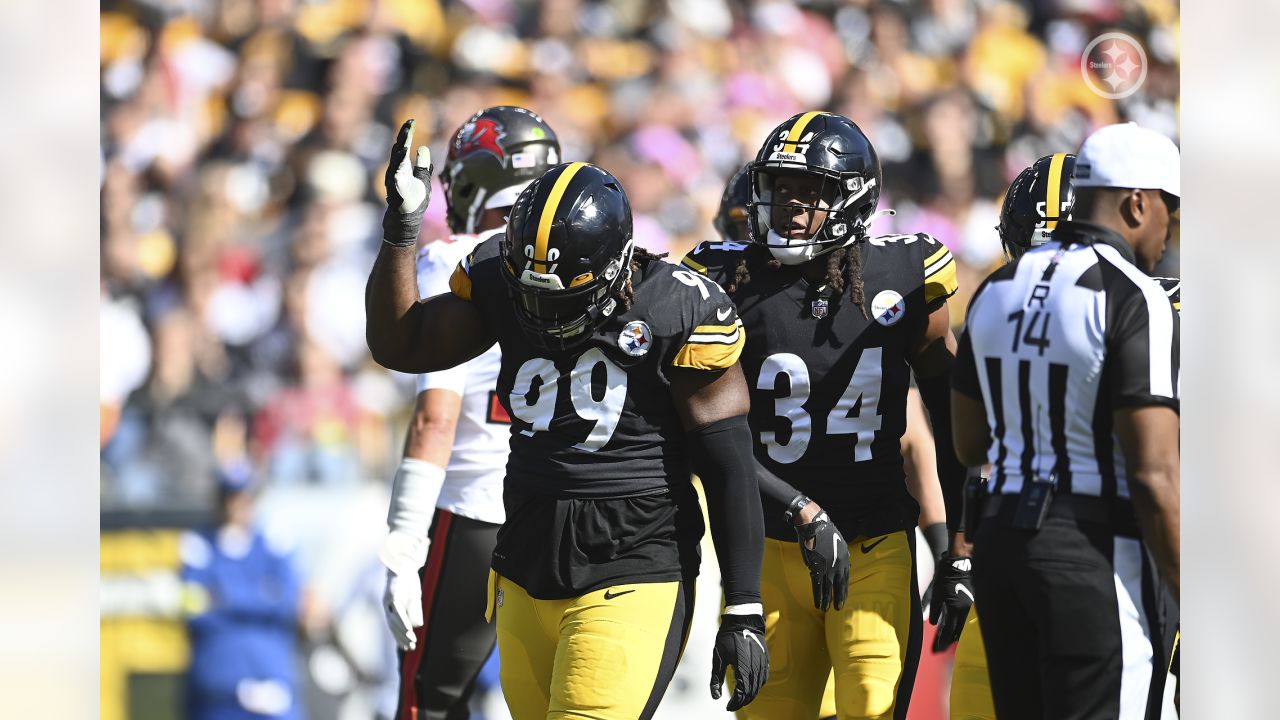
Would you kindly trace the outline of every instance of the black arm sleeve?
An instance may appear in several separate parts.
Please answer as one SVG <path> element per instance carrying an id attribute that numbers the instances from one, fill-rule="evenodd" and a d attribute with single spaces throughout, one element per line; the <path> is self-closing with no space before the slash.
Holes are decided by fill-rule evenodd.
<path id="1" fill-rule="evenodd" d="M 693 431 L 689 435 L 695 470 L 701 478 L 705 494 L 713 541 L 719 562 L 727 605 L 761 602 L 760 581 L 764 539 L 763 520 L 756 470 L 751 449 L 751 437 L 745 414 L 714 422 Z"/>
<path id="2" fill-rule="evenodd" d="M 770 517 L 782 518 L 793 500 L 803 493 L 770 471 L 757 459 L 753 458 L 759 484 L 762 507 L 765 514 Z"/>
<path id="3" fill-rule="evenodd" d="M 952 438 L 951 423 L 951 372 L 945 372 L 930 378 L 917 377 L 917 386 L 929 415 L 935 441 L 936 460 L 944 501 L 948 527 L 953 532 L 960 530 L 963 496 L 963 488 L 967 469 L 956 457 Z"/>

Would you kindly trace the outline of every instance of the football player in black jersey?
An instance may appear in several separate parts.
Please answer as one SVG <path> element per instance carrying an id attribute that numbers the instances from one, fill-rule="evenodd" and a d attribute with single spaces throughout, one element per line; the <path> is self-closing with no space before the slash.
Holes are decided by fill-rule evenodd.
<path id="1" fill-rule="evenodd" d="M 769 670 L 758 584 L 763 538 L 747 421 L 748 393 L 738 361 L 745 335 L 733 304 L 717 285 L 633 246 L 630 205 L 616 178 L 586 162 L 555 165 L 517 197 L 505 235 L 484 240 L 456 269 L 448 292 L 420 301 L 414 280 L 413 246 L 429 196 L 430 154 L 422 147 L 411 166 L 412 120 L 400 130 L 388 169 L 384 243 L 370 276 L 366 299 L 367 337 L 372 355 L 384 366 L 406 372 L 435 371 L 467 361 L 497 341 L 503 351 L 497 397 L 514 421 L 504 494 L 506 517 L 493 554 L 488 613 L 496 616 L 503 691 L 514 718 L 651 718 L 674 671 L 687 634 L 703 524 L 690 471 L 701 476 L 727 600 L 712 657 L 712 696 L 720 697 L 727 667 L 734 667 L 731 711 L 751 702 Z"/>
<path id="2" fill-rule="evenodd" d="M 876 152 L 858 127 L 842 115 L 812 111 L 792 117 L 773 131 L 750 166 L 749 243 L 703 243 L 684 259 L 683 264 L 720 282 L 736 303 L 748 334 L 741 361 L 752 391 L 750 420 L 765 512 L 766 546 L 762 583 L 768 642 L 773 660 L 768 683 L 753 704 L 738 713 L 740 718 L 816 718 L 829 670 L 835 671 L 837 711 L 840 718 L 905 718 L 923 632 L 915 573 L 915 528 L 920 509 L 906 487 L 899 439 L 904 432 L 909 378 L 913 370 L 938 437 L 938 463 L 949 517 L 957 519 L 964 471 L 950 450 L 949 373 L 955 350 L 946 299 L 956 291 L 956 265 L 947 249 L 925 234 L 868 237 L 867 227 L 879 197 L 881 178 Z M 944 614 L 940 634 L 958 634 L 970 599 L 956 589 L 967 584 L 968 557 L 962 557 L 963 537 L 958 535 L 951 555 L 942 557 L 935 585 Z"/>

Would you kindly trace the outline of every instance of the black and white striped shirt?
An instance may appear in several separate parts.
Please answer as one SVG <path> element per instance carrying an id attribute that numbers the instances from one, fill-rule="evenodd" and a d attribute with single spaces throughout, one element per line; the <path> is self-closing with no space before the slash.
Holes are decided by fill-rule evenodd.
<path id="1" fill-rule="evenodd" d="M 1018 493 L 1026 477 L 1056 478 L 1058 492 L 1114 498 L 1130 497 L 1124 460 L 1113 430 L 1112 412 L 1121 407 L 1166 405 L 1178 411 L 1179 320 L 1162 286 L 1135 266 L 1133 250 L 1113 231 L 1088 223 L 1063 222 L 1048 243 L 991 274 L 971 301 L 953 376 L 954 389 L 984 403 L 993 442 L 987 457 L 992 466 L 993 493 Z"/>

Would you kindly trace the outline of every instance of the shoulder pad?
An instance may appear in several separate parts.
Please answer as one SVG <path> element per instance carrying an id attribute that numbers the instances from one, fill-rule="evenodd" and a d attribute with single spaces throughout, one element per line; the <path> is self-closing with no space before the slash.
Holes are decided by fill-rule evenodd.
<path id="1" fill-rule="evenodd" d="M 473 283 L 477 269 L 489 263 L 497 262 L 500 255 L 499 239 L 502 235 L 492 234 L 459 261 L 450 278 L 449 283 L 450 290 L 458 297 L 465 300 L 471 300 Z"/>
<path id="2" fill-rule="evenodd" d="M 741 253 L 749 247 L 749 243 L 726 240 L 721 241 L 705 241 L 700 243 L 682 259 L 681 265 L 722 284 L 735 274 Z"/>
<path id="3" fill-rule="evenodd" d="M 666 264 L 666 269 L 653 273 L 653 289 L 658 293 L 649 295 L 654 301 L 654 310 L 665 310 L 655 331 L 669 338 L 675 353 L 669 363 L 674 366 L 702 370 L 721 370 L 732 366 L 738 359 L 745 341 L 745 334 L 734 303 L 719 285 L 708 277 L 689 268 Z"/>

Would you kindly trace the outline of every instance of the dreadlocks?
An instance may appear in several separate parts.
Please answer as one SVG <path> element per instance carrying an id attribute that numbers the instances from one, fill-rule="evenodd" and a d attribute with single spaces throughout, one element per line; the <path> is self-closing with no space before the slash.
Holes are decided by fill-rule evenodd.
<path id="1" fill-rule="evenodd" d="M 637 245 L 634 249 L 630 267 L 630 274 L 626 282 L 617 292 L 614 297 L 619 306 L 618 315 L 629 310 L 634 302 L 634 295 L 633 280 L 642 267 L 666 257 L 668 253 L 655 254 Z"/>
<path id="2" fill-rule="evenodd" d="M 826 254 L 827 264 L 824 283 L 833 289 L 834 295 L 838 297 L 847 289 L 852 302 L 857 305 L 864 318 L 869 317 L 865 307 L 864 288 L 862 274 L 864 260 L 861 241 L 851 245 L 834 250 Z M 781 263 L 768 254 L 765 249 L 753 244 L 741 253 L 733 278 L 724 289 L 731 294 L 750 283 L 752 276 L 752 267 L 759 269 L 762 265 L 771 270 L 776 270 L 782 267 Z"/>
<path id="3" fill-rule="evenodd" d="M 864 300 L 864 287 L 862 277 L 863 262 L 862 243 L 855 243 L 828 253 L 826 284 L 832 287 L 837 297 L 848 287 L 850 298 L 858 307 L 864 319 L 868 317 Z"/>

